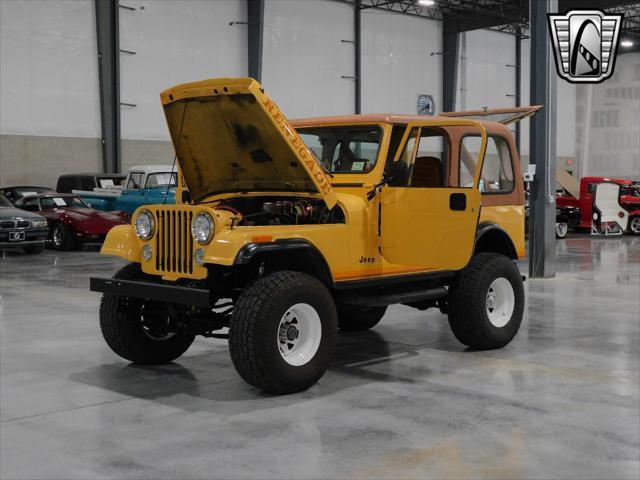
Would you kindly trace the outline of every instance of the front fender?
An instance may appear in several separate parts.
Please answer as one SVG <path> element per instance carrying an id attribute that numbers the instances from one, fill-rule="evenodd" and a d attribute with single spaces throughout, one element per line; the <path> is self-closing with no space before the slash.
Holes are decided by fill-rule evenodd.
<path id="1" fill-rule="evenodd" d="M 133 225 L 120 225 L 114 227 L 108 232 L 100 252 L 103 255 L 117 256 L 137 263 L 141 263 L 140 242 L 137 236 Z"/>

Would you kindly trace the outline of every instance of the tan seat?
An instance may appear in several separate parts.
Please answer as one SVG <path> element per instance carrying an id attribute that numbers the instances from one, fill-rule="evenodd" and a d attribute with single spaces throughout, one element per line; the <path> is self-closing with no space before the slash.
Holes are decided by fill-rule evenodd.
<path id="1" fill-rule="evenodd" d="M 411 186 L 420 188 L 443 187 L 441 162 L 437 157 L 425 156 L 423 157 L 417 157 L 413 168 Z"/>

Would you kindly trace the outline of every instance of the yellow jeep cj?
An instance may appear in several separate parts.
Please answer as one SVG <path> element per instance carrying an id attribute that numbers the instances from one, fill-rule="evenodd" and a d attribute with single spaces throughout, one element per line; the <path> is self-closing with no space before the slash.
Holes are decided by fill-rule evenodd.
<path id="1" fill-rule="evenodd" d="M 323 376 L 331 360 L 338 330 L 369 330 L 381 320 L 390 304 L 405 304 L 422 310 L 435 306 L 448 316 L 452 332 L 461 343 L 478 350 L 504 347 L 516 335 L 523 315 L 524 293 L 521 274 L 514 262 L 524 254 L 524 196 L 518 153 L 507 123 L 531 114 L 538 108 L 457 113 L 438 116 L 357 115 L 289 121 L 256 80 L 223 78 L 179 85 L 160 94 L 179 165 L 177 204 L 144 206 L 135 211 L 131 225 L 117 226 L 109 232 L 101 252 L 131 261 L 111 279 L 91 278 L 91 290 L 103 293 L 99 321 L 107 344 L 122 358 L 145 365 L 171 362 L 187 350 L 197 335 L 228 338 L 232 361 L 239 374 L 250 384 L 272 393 L 290 393 L 307 389 Z"/>

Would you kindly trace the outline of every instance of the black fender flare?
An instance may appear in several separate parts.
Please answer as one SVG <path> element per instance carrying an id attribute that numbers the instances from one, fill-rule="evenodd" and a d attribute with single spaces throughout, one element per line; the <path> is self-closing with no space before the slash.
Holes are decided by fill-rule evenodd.
<path id="1" fill-rule="evenodd" d="M 321 277 L 320 280 L 328 286 L 333 287 L 334 283 L 330 268 L 325 258 L 318 248 L 307 240 L 296 238 L 291 239 L 281 239 L 271 242 L 249 243 L 243 246 L 238 252 L 234 260 L 234 265 L 245 265 L 249 263 L 259 256 L 277 253 L 298 252 L 305 252 L 311 255 L 315 260 L 319 268 Z"/>
<path id="2" fill-rule="evenodd" d="M 482 246 L 482 240 L 497 239 L 502 242 L 502 244 L 505 248 L 499 253 L 504 253 L 512 259 L 517 260 L 518 256 L 515 246 L 510 236 L 503 228 L 496 224 L 491 222 L 483 222 L 478 225 L 474 245 L 474 253 L 476 252 L 479 245 Z"/>

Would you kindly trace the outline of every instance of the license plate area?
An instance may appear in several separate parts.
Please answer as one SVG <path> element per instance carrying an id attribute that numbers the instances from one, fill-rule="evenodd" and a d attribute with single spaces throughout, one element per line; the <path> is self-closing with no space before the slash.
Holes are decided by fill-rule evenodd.
<path id="1" fill-rule="evenodd" d="M 8 234 L 8 240 L 11 241 L 20 241 L 25 240 L 25 232 L 23 231 L 10 231 Z"/>

